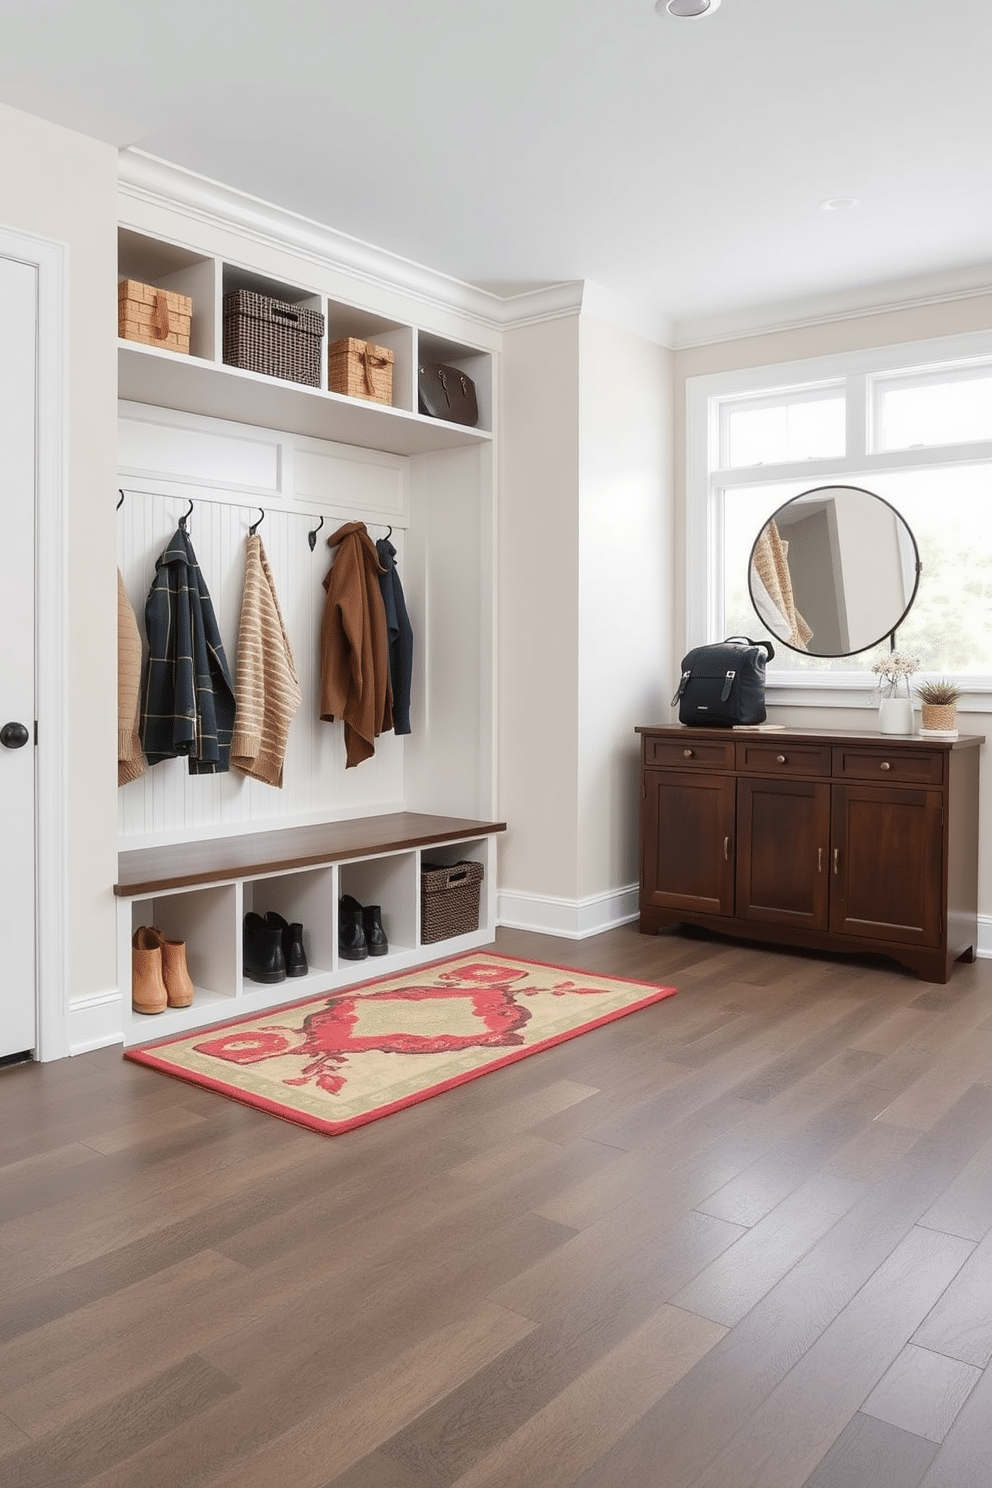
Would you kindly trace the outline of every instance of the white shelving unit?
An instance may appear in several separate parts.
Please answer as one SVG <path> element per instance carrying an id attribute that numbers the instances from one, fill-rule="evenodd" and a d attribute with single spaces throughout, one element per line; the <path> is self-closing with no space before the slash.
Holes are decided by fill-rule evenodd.
<path id="1" fill-rule="evenodd" d="M 381 818 L 382 835 L 395 839 L 389 850 L 334 857 L 354 851 L 354 840 L 375 836 L 375 818 L 328 828 L 327 847 L 306 854 L 320 860 L 277 867 L 277 854 L 296 852 L 297 833 L 270 833 L 270 854 L 259 872 L 250 867 L 252 851 L 265 858 L 265 843 L 200 842 L 187 870 L 176 872 L 177 853 L 147 849 L 121 854 L 121 882 L 117 885 L 119 965 L 130 965 L 132 936 L 139 926 L 154 925 L 169 939 L 185 941 L 194 994 L 193 1006 L 148 1016 L 129 1010 L 123 1031 L 126 1045 L 184 1031 L 391 974 L 492 941 L 495 929 L 495 836 L 503 824 L 462 822 L 411 816 Z M 421 865 L 452 865 L 464 860 L 483 864 L 478 929 L 426 945 L 421 944 Z M 274 910 L 290 922 L 302 922 L 309 974 L 268 986 L 244 977 L 242 946 L 243 917 L 252 910 L 262 915 Z M 389 944 L 388 954 L 353 962 L 338 955 L 337 904 L 344 893 L 364 904 L 379 904 Z"/>
<path id="2" fill-rule="evenodd" d="M 189 355 L 126 340 L 119 340 L 119 396 L 130 400 L 405 455 L 490 443 L 493 437 L 492 354 L 425 329 L 334 300 L 322 293 L 122 228 L 119 234 L 119 275 L 187 295 L 194 300 Z M 319 389 L 229 366 L 223 362 L 223 296 L 234 289 L 247 289 L 321 312 L 326 320 L 321 352 L 322 383 Z M 327 388 L 327 346 L 348 335 L 388 347 L 395 353 L 392 407 L 334 393 Z M 475 381 L 480 413 L 479 426 L 469 427 L 422 416 L 417 411 L 417 373 L 421 360 L 441 360 L 462 369 Z"/>
<path id="3" fill-rule="evenodd" d="M 388 975 L 491 941 L 495 932 L 496 836 L 504 824 L 482 819 L 494 811 L 495 687 L 493 584 L 495 561 L 495 351 L 460 337 L 447 311 L 431 326 L 396 314 L 404 293 L 382 291 L 382 314 L 368 303 L 378 297 L 357 281 L 354 304 L 341 295 L 342 271 L 301 258 L 164 204 L 141 203 L 138 218 L 119 230 L 119 276 L 187 294 L 194 300 L 189 355 L 120 339 L 118 394 L 133 416 L 136 405 L 285 434 L 356 448 L 356 460 L 400 456 L 406 463 L 405 591 L 419 609 L 420 631 L 416 636 L 422 727 L 403 741 L 403 799 L 373 803 L 373 815 L 355 818 L 347 806 L 303 827 L 275 818 L 260 832 L 218 821 L 216 837 L 203 837 L 202 822 L 186 844 L 172 830 L 131 850 L 123 840 L 118 881 L 118 959 L 124 1042 L 141 1042 Z M 325 318 L 320 388 L 231 367 L 223 362 L 223 297 L 233 289 L 248 289 L 322 312 Z M 150 1017 L 134 1013 L 130 1005 L 131 942 L 140 925 L 156 925 L 168 938 L 184 940 L 195 993 L 193 1006 Z M 421 944 L 420 878 L 422 863 L 452 864 L 466 858 L 483 864 L 479 929 L 441 942 Z M 310 973 L 270 986 L 243 976 L 242 929 L 245 913 L 272 911 L 303 924 Z M 389 347 L 395 353 L 392 407 L 345 396 L 327 389 L 328 344 L 348 335 Z M 475 429 L 420 415 L 416 377 L 422 359 L 459 366 L 476 384 L 480 418 Z M 338 957 L 338 900 L 344 893 L 381 908 L 390 953 L 355 963 Z M 303 856 L 286 848 L 294 832 L 328 832 L 323 848 Z M 348 481 L 344 477 L 335 506 L 348 508 Z M 374 521 L 357 494 L 354 516 Z"/>

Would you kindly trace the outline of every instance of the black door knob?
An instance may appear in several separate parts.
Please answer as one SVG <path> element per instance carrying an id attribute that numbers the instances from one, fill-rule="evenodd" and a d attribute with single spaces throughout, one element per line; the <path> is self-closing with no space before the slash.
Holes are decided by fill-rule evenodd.
<path id="1" fill-rule="evenodd" d="M 0 729 L 0 742 L 6 749 L 17 749 L 23 747 L 28 741 L 30 736 L 27 728 L 19 722 L 9 722 Z"/>

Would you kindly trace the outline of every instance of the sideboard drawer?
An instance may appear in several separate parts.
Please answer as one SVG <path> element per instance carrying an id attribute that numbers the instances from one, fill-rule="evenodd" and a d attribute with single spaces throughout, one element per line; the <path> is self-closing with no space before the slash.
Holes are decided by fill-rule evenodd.
<path id="1" fill-rule="evenodd" d="M 829 776 L 831 768 L 831 750 L 829 746 L 813 746 L 770 743 L 766 741 L 759 742 L 738 742 L 736 746 L 737 769 L 749 773 L 823 778 Z"/>
<path id="2" fill-rule="evenodd" d="M 941 751 L 900 747 L 888 749 L 882 744 L 877 747 L 836 746 L 833 752 L 833 775 L 849 779 L 868 780 L 884 783 L 943 785 L 944 781 L 944 768 L 947 755 Z"/>
<path id="3" fill-rule="evenodd" d="M 663 737 L 646 734 L 644 738 L 644 765 L 656 767 L 687 769 L 697 768 L 725 770 L 733 770 L 735 764 L 734 745 L 733 741 L 706 740 Z"/>

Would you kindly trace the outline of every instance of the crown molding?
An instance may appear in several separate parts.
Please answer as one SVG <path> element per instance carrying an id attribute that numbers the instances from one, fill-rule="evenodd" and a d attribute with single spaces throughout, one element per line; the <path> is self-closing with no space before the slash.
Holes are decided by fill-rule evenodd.
<path id="1" fill-rule="evenodd" d="M 302 261 L 341 272 L 361 283 L 380 290 L 399 291 L 421 303 L 460 316 L 494 332 L 580 312 L 584 289 L 581 281 L 550 284 L 522 294 L 502 297 L 460 280 L 137 149 L 127 148 L 118 153 L 118 185 L 122 201 L 142 202 L 170 210 L 194 221 L 229 230 L 268 247 L 290 251 Z"/>
<path id="2" fill-rule="evenodd" d="M 454 313 L 491 331 L 512 329 L 585 312 L 667 346 L 671 344 L 671 321 L 602 287 L 580 280 L 551 283 L 514 295 L 500 296 L 142 151 L 130 147 L 118 153 L 118 190 L 123 201 L 143 202 L 175 212 L 194 221 L 233 231 L 264 246 L 289 251 L 305 262 L 342 272 L 355 280 L 379 290 L 398 291 L 431 308 Z"/>
<path id="3" fill-rule="evenodd" d="M 798 330 L 877 314 L 905 312 L 960 300 L 992 295 L 992 263 L 982 263 L 922 276 L 881 282 L 824 295 L 745 308 L 719 315 L 675 322 L 672 349 L 681 350 L 750 337 Z"/>
<path id="4" fill-rule="evenodd" d="M 717 343 L 798 330 L 881 313 L 907 311 L 992 293 L 992 264 L 984 263 L 919 277 L 894 280 L 797 300 L 767 303 L 707 316 L 677 320 L 586 280 L 554 282 L 514 296 L 495 294 L 135 148 L 125 148 L 118 155 L 119 192 L 123 200 L 146 202 L 293 254 L 305 262 L 331 268 L 377 290 L 398 291 L 431 308 L 458 315 L 493 333 L 585 312 L 674 351 Z"/>

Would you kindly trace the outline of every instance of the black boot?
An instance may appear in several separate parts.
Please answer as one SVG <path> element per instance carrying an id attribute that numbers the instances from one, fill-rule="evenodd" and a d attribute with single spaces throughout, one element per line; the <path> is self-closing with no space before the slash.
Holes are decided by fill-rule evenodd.
<path id="1" fill-rule="evenodd" d="M 276 912 L 268 912 L 265 917 L 267 925 L 279 928 L 287 976 L 291 978 L 305 976 L 308 972 L 308 963 L 303 942 L 303 925 L 298 922 L 288 922 Z"/>
<path id="2" fill-rule="evenodd" d="M 282 948 L 282 936 L 279 928 L 268 924 L 260 915 L 250 912 L 244 917 L 243 936 L 243 968 L 245 977 L 258 982 L 267 983 L 282 982 L 286 977 L 286 964 Z"/>
<path id="3" fill-rule="evenodd" d="M 351 895 L 344 895 L 339 902 L 339 933 L 338 942 L 339 954 L 343 959 L 352 960 L 367 959 L 368 953 L 363 925 L 362 906 Z"/>
<path id="4" fill-rule="evenodd" d="M 362 911 L 363 927 L 367 949 L 370 956 L 378 956 L 387 954 L 389 949 L 388 940 L 382 925 L 380 906 L 364 906 Z"/>

